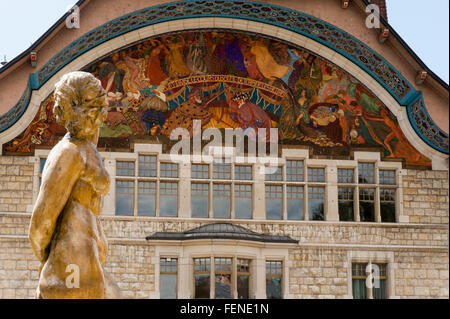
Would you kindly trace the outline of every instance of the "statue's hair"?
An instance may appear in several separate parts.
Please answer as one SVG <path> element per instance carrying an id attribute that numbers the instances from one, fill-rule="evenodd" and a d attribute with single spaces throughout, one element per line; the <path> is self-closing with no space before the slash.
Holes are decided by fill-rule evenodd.
<path id="1" fill-rule="evenodd" d="M 57 122 L 63 126 L 74 136 L 78 136 L 80 132 L 90 128 L 83 125 L 86 116 L 93 116 L 85 112 L 86 109 L 98 109 L 96 118 L 91 120 L 99 126 L 103 120 L 107 110 L 107 106 L 106 93 L 102 86 L 100 81 L 91 74 L 86 72 L 76 71 L 64 75 L 55 86 L 54 96 L 55 100 L 55 105 L 53 111 L 56 117 Z"/>

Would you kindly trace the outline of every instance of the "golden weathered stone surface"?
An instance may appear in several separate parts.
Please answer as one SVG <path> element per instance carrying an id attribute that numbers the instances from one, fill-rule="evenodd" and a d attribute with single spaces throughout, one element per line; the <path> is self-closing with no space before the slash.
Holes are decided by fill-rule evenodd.
<path id="1" fill-rule="evenodd" d="M 42 182 L 32 216 L 29 232 L 29 237 L 33 251 L 41 263 L 39 277 L 39 282 L 36 298 L 120 298 L 120 290 L 109 275 L 104 269 L 108 248 L 106 239 L 99 219 L 102 197 L 108 193 L 110 180 L 96 147 L 98 140 L 100 126 L 106 116 L 106 94 L 99 81 L 89 73 L 81 72 L 73 72 L 63 76 L 56 86 L 54 112 L 59 123 L 67 128 L 68 133 L 51 151 L 47 159 L 42 176 Z"/>

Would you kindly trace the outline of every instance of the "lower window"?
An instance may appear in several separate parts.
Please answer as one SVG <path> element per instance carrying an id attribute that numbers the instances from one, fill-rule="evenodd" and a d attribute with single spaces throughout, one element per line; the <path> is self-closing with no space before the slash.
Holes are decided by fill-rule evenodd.
<path id="1" fill-rule="evenodd" d="M 352 263 L 352 291 L 354 299 L 387 299 L 387 293 L 386 288 L 387 274 L 386 272 L 387 268 L 387 264 L 380 264 L 356 263 Z"/>
<path id="2" fill-rule="evenodd" d="M 232 298 L 232 278 L 231 280 L 232 272 L 232 258 L 215 258 L 215 299 L 228 299 Z"/>
<path id="3" fill-rule="evenodd" d="M 205 298 L 228 299 L 236 298 L 241 299 L 249 299 L 251 294 L 250 292 L 251 286 L 251 269 L 252 261 L 247 259 L 228 257 L 216 257 L 208 258 L 194 258 L 194 280 L 195 288 L 194 298 Z"/>
<path id="4" fill-rule="evenodd" d="M 177 298 L 177 259 L 173 258 L 160 258 L 160 299 L 173 299 Z"/>
<path id="5" fill-rule="evenodd" d="M 266 261 L 266 295 L 267 299 L 282 299 L 282 261 Z"/>

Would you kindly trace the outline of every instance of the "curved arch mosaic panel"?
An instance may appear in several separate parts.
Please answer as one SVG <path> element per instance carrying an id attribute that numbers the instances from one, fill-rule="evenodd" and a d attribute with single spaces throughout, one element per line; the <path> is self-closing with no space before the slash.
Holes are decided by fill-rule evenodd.
<path id="1" fill-rule="evenodd" d="M 315 149 L 334 149 L 336 154 L 349 154 L 349 148 L 368 149 L 380 149 L 383 157 L 403 160 L 407 166 L 430 166 L 432 162 L 417 151 L 408 141 L 402 132 L 395 117 L 386 106 L 356 79 L 335 65 L 300 47 L 252 33 L 213 30 L 209 31 L 179 32 L 151 38 L 121 49 L 86 66 L 83 70 L 95 75 L 108 93 L 109 107 L 108 117 L 100 131 L 100 137 L 109 140 L 113 149 L 117 143 L 113 141 L 134 137 L 157 136 L 160 141 L 169 141 L 172 130 L 185 127 L 193 137 L 193 119 L 202 120 L 202 129 L 212 128 L 223 129 L 231 128 L 252 129 L 256 132 L 255 138 L 262 138 L 268 141 L 278 137 L 261 135 L 260 129 L 278 128 L 279 139 L 282 143 L 307 145 Z M 30 152 L 35 145 L 54 146 L 56 136 L 65 130 L 56 123 L 52 112 L 53 100 L 52 95 L 43 102 L 33 122 L 23 134 L 5 145 L 5 152 Z"/>
<path id="2" fill-rule="evenodd" d="M 418 94 L 402 75 L 391 66 L 384 58 L 360 41 L 339 28 L 306 14 L 291 9 L 269 4 L 246 1 L 204 0 L 189 0 L 170 3 L 140 10 L 111 21 L 89 32 L 73 42 L 45 64 L 37 73 L 30 75 L 30 86 L 33 90 L 38 89 L 59 70 L 71 61 L 85 52 L 110 39 L 139 28 L 158 23 L 173 20 L 200 17 L 226 17 L 250 20 L 270 24 L 290 30 L 308 37 L 329 47 L 358 65 L 375 79 L 402 105 L 410 106 L 412 101 L 416 100 Z M 438 146 L 445 142 L 445 138 L 439 140 L 438 145 L 427 137 L 419 127 L 425 123 L 428 128 L 439 129 L 429 117 L 412 124 L 418 134 L 427 144 L 440 151 L 448 154 L 448 134 L 447 136 L 447 149 Z M 19 118 L 8 118 L 2 122 L 7 124 L 0 125 L 0 133 L 16 122 Z M 23 108 L 23 103 L 18 103 L 14 108 Z M 409 120 L 416 120 L 413 116 Z"/>

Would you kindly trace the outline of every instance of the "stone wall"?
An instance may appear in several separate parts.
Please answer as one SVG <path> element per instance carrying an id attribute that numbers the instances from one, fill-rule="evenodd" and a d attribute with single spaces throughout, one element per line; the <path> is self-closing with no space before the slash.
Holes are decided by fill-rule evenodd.
<path id="1" fill-rule="evenodd" d="M 395 285 L 396 295 L 406 298 L 448 298 L 449 294 L 449 259 L 448 252 L 438 252 L 422 251 L 397 251 L 395 254 L 396 265 L 395 274 Z"/>
<path id="2" fill-rule="evenodd" d="M 321 249 L 308 248 L 304 249 L 295 249 L 290 251 L 290 277 L 289 279 L 290 291 L 294 298 L 303 299 L 319 298 L 320 299 L 339 299 L 346 298 L 348 291 L 347 253 L 345 249 Z"/>
<path id="3" fill-rule="evenodd" d="M 0 156 L 0 211 L 9 212 L 23 212 L 27 211 L 27 205 L 32 204 L 33 178 L 34 164 L 29 164 L 29 157 L 17 156 Z"/>
<path id="4" fill-rule="evenodd" d="M 110 241 L 109 246 L 107 261 L 105 269 L 110 273 L 112 277 L 117 283 L 122 293 L 125 298 L 149 298 L 150 294 L 155 288 L 155 274 L 154 276 L 155 266 L 151 263 L 151 258 L 154 254 L 154 248 L 150 246 L 145 242 L 135 242 L 131 243 L 119 242 L 115 243 Z"/>
<path id="5" fill-rule="evenodd" d="M 125 298 L 149 298 L 150 293 L 154 290 L 154 267 L 150 260 L 154 252 L 154 248 L 145 243 L 123 243 L 110 241 L 109 246 L 107 263 L 105 269 L 109 272 L 120 288 Z M 38 284 L 38 272 L 40 263 L 34 255 L 28 240 L 27 236 L 0 236 L 0 298 L 34 298 L 36 289 Z"/>
<path id="6" fill-rule="evenodd" d="M 448 239 L 448 171 L 429 171 L 407 170 L 403 178 L 403 214 L 409 217 L 409 223 L 360 223 L 356 222 L 236 220 L 232 222 L 259 233 L 289 236 L 299 241 L 298 247 L 289 250 L 288 266 L 289 270 L 289 294 L 294 298 L 348 298 L 349 268 L 351 263 L 347 253 L 354 251 L 372 251 L 392 254 L 394 296 L 402 298 L 449 298 Z M 27 236 L 31 213 L 25 213 L 33 198 L 33 173 L 34 166 L 29 157 L 0 156 L 0 298 L 33 298 L 37 286 L 39 263 L 33 254 Z M 145 241 L 145 236 L 158 231 L 185 231 L 209 223 L 210 219 L 175 219 L 142 217 L 102 216 L 102 221 L 109 243 L 109 251 L 106 267 L 127 298 L 148 298 L 154 293 L 156 281 L 154 260 L 155 250 L 151 243 Z"/>
<path id="7" fill-rule="evenodd" d="M 434 171 L 412 170 L 407 170 L 407 174 L 403 178 L 403 215 L 409 216 L 409 223 L 424 223 L 449 224 L 449 178 L 448 171 Z"/>
<path id="8" fill-rule="evenodd" d="M 351 262 L 348 257 L 348 251 L 374 251 L 378 253 L 393 253 L 394 296 L 402 298 L 449 298 L 448 261 L 448 230 L 446 225 L 391 225 L 378 224 L 315 222 L 288 224 L 280 222 L 253 221 L 235 223 L 258 232 L 287 235 L 299 240 L 298 248 L 289 249 L 289 292 L 293 298 L 348 298 L 349 267 Z M 168 222 L 147 218 L 103 217 L 102 222 L 109 241 L 109 251 L 106 268 L 120 287 L 124 296 L 128 298 L 149 298 L 155 289 L 155 266 L 152 262 L 152 258 L 155 254 L 154 247 L 143 238 L 156 231 L 183 231 L 199 226 L 205 223 L 184 220 Z M 27 236 L 30 214 L 26 213 L 0 213 L 0 298 L 33 298 L 37 284 L 39 263 L 33 255 Z"/>

